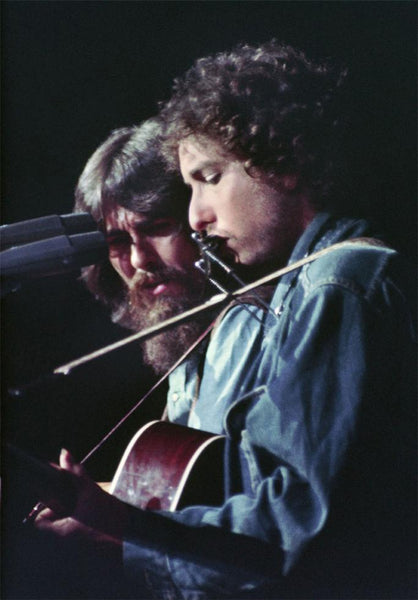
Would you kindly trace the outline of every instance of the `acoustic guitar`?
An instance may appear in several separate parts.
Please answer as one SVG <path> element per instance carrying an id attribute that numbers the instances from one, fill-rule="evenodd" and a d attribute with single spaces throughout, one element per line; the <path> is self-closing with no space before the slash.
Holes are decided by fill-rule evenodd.
<path id="1" fill-rule="evenodd" d="M 130 441 L 124 453 L 108 490 L 113 495 L 125 502 L 142 509 L 174 511 L 190 505 L 202 504 L 212 506 L 220 505 L 223 500 L 223 463 L 224 437 L 164 421 L 152 421 L 141 428 Z M 75 502 L 75 491 L 69 474 L 64 470 L 57 470 L 48 463 L 39 460 L 13 446 L 8 446 L 10 477 L 21 478 L 23 484 L 44 499 L 44 503 L 58 512 L 70 514 Z M 45 496 L 52 498 L 45 502 Z"/>
<path id="2" fill-rule="evenodd" d="M 192 504 L 219 505 L 223 499 L 223 462 L 224 436 L 213 434 L 163 421 L 153 421 L 142 427 L 132 439 L 122 457 L 110 487 L 109 492 L 125 502 L 144 509 L 173 511 Z"/>

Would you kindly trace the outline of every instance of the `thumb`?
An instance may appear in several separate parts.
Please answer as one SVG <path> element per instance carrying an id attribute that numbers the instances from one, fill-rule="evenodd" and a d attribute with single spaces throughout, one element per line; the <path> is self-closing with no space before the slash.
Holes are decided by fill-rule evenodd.
<path id="1" fill-rule="evenodd" d="M 69 471 L 77 475 L 81 475 L 84 474 L 84 470 L 82 466 L 76 462 L 74 458 L 70 452 L 66 449 L 62 447 L 59 458 L 59 463 L 60 467 Z"/>

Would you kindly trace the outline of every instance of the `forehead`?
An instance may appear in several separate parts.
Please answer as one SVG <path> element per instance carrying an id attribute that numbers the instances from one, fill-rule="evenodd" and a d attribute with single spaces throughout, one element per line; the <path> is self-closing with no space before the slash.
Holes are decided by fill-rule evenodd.
<path id="1" fill-rule="evenodd" d="M 138 213 L 117 205 L 113 205 L 104 210 L 104 218 L 106 230 L 115 229 L 128 229 L 146 221 L 150 221 L 149 217 L 144 214 Z"/>
<path id="2" fill-rule="evenodd" d="M 217 162 L 228 162 L 232 160 L 232 158 L 227 156 L 225 152 L 219 144 L 208 138 L 199 138 L 189 137 L 179 143 L 179 156 L 180 166 L 183 176 L 201 167 L 206 164 Z"/>

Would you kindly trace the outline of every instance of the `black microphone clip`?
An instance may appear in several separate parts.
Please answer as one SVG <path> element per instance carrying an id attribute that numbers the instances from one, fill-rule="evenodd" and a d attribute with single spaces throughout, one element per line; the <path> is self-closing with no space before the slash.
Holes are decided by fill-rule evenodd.
<path id="1" fill-rule="evenodd" d="M 95 263 L 108 257 L 108 247 L 104 234 L 98 230 L 69 236 L 62 235 L 7 249 L 0 253 L 0 271 L 2 283 L 2 295 L 17 289 L 27 280 L 70 272 Z"/>
<path id="2" fill-rule="evenodd" d="M 0 250 L 12 247 L 62 235 L 70 236 L 91 231 L 97 231 L 97 224 L 90 213 L 74 213 L 63 215 L 51 215 L 0 226 Z"/>

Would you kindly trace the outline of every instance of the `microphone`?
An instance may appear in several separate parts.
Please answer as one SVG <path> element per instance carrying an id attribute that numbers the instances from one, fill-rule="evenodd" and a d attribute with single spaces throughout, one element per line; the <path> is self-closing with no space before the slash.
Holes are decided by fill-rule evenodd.
<path id="1" fill-rule="evenodd" d="M 37 241 L 62 235 L 72 235 L 97 230 L 97 224 L 90 213 L 74 213 L 65 215 L 51 215 L 6 225 L 0 226 L 0 246 L 1 250 L 10 247 Z"/>
<path id="2" fill-rule="evenodd" d="M 19 284 L 24 280 L 70 272 L 79 268 L 93 264 L 100 261 L 108 256 L 108 249 L 106 239 L 103 233 L 98 231 L 94 231 L 67 236 L 62 235 L 7 249 L 0 253 L 0 273 L 11 289 L 15 283 Z"/>

